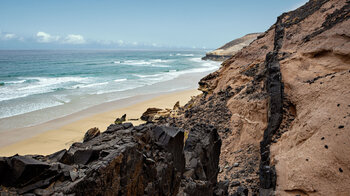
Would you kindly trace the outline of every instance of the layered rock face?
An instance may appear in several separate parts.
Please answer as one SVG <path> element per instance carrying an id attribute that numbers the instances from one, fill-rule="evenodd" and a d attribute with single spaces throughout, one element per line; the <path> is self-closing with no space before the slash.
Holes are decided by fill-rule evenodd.
<path id="1" fill-rule="evenodd" d="M 248 46 L 251 42 L 255 40 L 260 34 L 261 33 L 251 33 L 237 39 L 230 41 L 232 42 L 227 43 L 221 47 L 213 51 L 206 53 L 206 56 L 202 58 L 202 60 L 206 60 L 223 61 L 229 58 L 234 55 L 244 47 Z"/>
<path id="2" fill-rule="evenodd" d="M 198 190 L 205 191 L 211 195 L 217 190 L 224 195 L 222 190 L 216 186 L 216 179 L 218 172 L 218 164 L 221 141 L 215 129 L 204 125 L 190 134 L 184 150 L 184 133 L 182 129 L 164 126 L 156 126 L 151 124 L 134 127 L 129 123 L 109 126 L 107 130 L 101 134 L 96 134 L 82 143 L 74 143 L 69 150 L 63 150 L 48 156 L 33 155 L 6 157 L 0 158 L 0 195 L 15 195 L 19 194 L 40 195 L 167 195 L 196 195 Z M 187 177 L 182 177 L 185 172 Z M 192 184 L 184 183 L 188 181 Z"/>
<path id="3" fill-rule="evenodd" d="M 350 148 L 350 89 L 350 2 L 346 0 L 312 0 L 298 9 L 281 15 L 273 26 L 249 45 L 224 62 L 219 70 L 203 78 L 199 83 L 202 94 L 192 100 L 181 110 L 178 118 L 167 120 L 168 123 L 189 130 L 198 123 L 203 122 L 214 125 L 218 130 L 222 139 L 219 180 L 229 183 L 229 194 L 270 195 L 346 195 L 350 193 L 350 157 L 346 155 Z"/>

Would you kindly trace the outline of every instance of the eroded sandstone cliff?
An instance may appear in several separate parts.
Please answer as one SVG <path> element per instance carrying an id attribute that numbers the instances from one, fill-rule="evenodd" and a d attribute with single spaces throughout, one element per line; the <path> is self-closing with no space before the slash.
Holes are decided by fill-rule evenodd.
<path id="1" fill-rule="evenodd" d="M 350 148 L 350 87 L 350 0 L 311 0 L 297 10 L 282 14 L 274 25 L 249 45 L 224 62 L 219 70 L 203 78 L 199 83 L 202 94 L 188 103 L 179 118 L 169 120 L 170 124 L 188 129 L 201 121 L 216 126 L 223 140 L 220 158 L 220 167 L 219 180 L 229 184 L 229 193 L 238 195 L 245 191 L 252 195 L 267 195 L 271 194 L 282 195 L 346 195 L 350 193 L 350 157 L 346 155 Z"/>

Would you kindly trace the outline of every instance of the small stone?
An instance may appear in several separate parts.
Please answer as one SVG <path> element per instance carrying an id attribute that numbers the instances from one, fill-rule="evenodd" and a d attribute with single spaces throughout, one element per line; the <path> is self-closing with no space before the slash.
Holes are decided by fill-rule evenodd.
<path id="1" fill-rule="evenodd" d="M 235 162 L 233 166 L 235 167 L 238 167 L 239 165 L 239 163 L 237 162 L 236 163 Z"/>
<path id="2" fill-rule="evenodd" d="M 322 137 L 321 140 L 324 140 L 326 138 Z"/>
<path id="3" fill-rule="evenodd" d="M 328 145 L 323 146 L 327 149 L 328 149 Z"/>
<path id="4" fill-rule="evenodd" d="M 241 185 L 240 184 L 240 182 L 238 181 L 233 181 L 230 186 L 233 187 Z"/>
<path id="5" fill-rule="evenodd" d="M 309 159 L 306 159 L 306 161 L 309 161 Z"/>
<path id="6" fill-rule="evenodd" d="M 118 125 L 123 123 L 126 119 L 126 114 L 124 114 L 121 118 L 117 118 L 115 121 L 115 125 L 116 123 Z"/>
<path id="7" fill-rule="evenodd" d="M 340 125 L 339 124 L 338 129 L 340 129 L 344 128 L 344 125 Z"/>
<path id="8" fill-rule="evenodd" d="M 341 104 L 337 104 L 337 107 L 341 106 L 339 105 Z"/>
<path id="9" fill-rule="evenodd" d="M 343 173 L 341 172 L 343 172 L 342 168 L 339 168 L 339 172 Z"/>
<path id="10" fill-rule="evenodd" d="M 70 171 L 70 176 L 72 181 L 74 182 L 78 177 L 78 172 L 74 171 Z"/>

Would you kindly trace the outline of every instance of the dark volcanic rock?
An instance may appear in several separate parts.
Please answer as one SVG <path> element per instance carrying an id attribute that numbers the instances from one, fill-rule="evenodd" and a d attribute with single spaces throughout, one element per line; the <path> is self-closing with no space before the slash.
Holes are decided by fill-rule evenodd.
<path id="1" fill-rule="evenodd" d="M 221 141 L 215 128 L 204 124 L 193 127 L 184 146 L 184 130 L 180 128 L 148 124 L 135 127 L 121 125 L 111 125 L 106 131 L 86 142 L 72 145 L 69 150 L 62 150 L 47 156 L 17 156 L 6 158 L 0 158 L 0 188 L 0 194 L 59 195 L 175 195 L 226 195 L 228 183 L 221 183 L 217 184 L 218 164 L 220 152 Z M 185 178 L 181 177 L 185 171 Z"/>
<path id="2" fill-rule="evenodd" d="M 0 162 L 1 179 L 0 182 L 5 184 L 3 185 L 12 186 L 23 186 L 29 183 L 35 178 L 38 177 L 46 171 L 51 166 L 48 164 L 40 161 L 28 156 L 21 156 L 15 155 L 15 156 L 7 158 L 2 158 Z"/>
<path id="3" fill-rule="evenodd" d="M 185 167 L 185 162 L 183 150 L 178 150 L 180 145 L 180 147 L 185 145 L 184 144 L 184 130 L 178 128 L 161 126 L 157 126 L 154 130 L 154 134 L 156 139 L 160 145 L 165 147 L 169 152 L 171 152 L 174 158 L 174 165 L 177 170 L 183 172 Z"/>
<path id="4" fill-rule="evenodd" d="M 218 134 L 216 129 L 212 126 L 202 124 L 193 127 L 190 131 L 188 138 L 186 141 L 184 151 L 185 152 L 186 166 L 185 178 L 182 182 L 183 192 L 192 195 L 213 195 L 214 191 L 217 181 L 217 177 L 219 170 L 218 166 L 220 153 L 221 144 L 221 140 Z"/>
<path id="5" fill-rule="evenodd" d="M 82 164 L 84 165 L 90 162 L 98 159 L 99 157 L 99 150 L 78 150 L 74 153 L 73 158 L 73 160 L 75 164 Z"/>
<path id="6" fill-rule="evenodd" d="M 94 195 L 176 195 L 180 184 L 182 173 L 181 171 L 185 165 L 183 153 L 183 130 L 171 127 L 157 127 L 153 125 L 143 125 L 136 127 L 130 126 L 124 127 L 117 127 L 118 131 L 105 132 L 87 142 L 76 145 L 72 145 L 68 151 L 63 150 L 48 156 L 17 156 L 0 159 L 0 179 L 1 185 L 7 188 L 0 191 L 2 195 L 12 193 L 22 194 L 27 193 L 35 195 L 57 194 Z M 111 130 L 116 127 L 108 127 Z"/>

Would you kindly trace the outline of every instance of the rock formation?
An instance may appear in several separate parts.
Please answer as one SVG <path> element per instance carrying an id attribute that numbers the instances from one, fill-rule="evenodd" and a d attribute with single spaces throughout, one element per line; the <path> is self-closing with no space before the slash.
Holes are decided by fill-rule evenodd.
<path id="1" fill-rule="evenodd" d="M 247 46 L 253 41 L 261 34 L 259 33 L 252 33 L 244 36 L 231 41 L 232 42 L 227 43 L 221 47 L 217 49 L 210 52 L 206 53 L 206 56 L 202 58 L 202 60 L 206 60 L 223 61 L 229 58 L 235 54 L 243 48 Z"/>
<path id="2" fill-rule="evenodd" d="M 142 125 L 135 127 L 130 123 L 118 124 L 111 124 L 103 134 L 98 134 L 82 143 L 74 143 L 68 151 L 64 149 L 48 156 L 34 155 L 4 157 L 0 158 L 0 195 L 9 195 L 25 194 L 32 195 L 67 195 L 71 194 L 80 195 L 195 195 L 200 191 L 213 195 L 215 190 L 221 195 L 226 192 L 217 185 L 218 164 L 220 152 L 221 141 L 216 130 L 212 126 L 202 125 L 192 131 L 184 146 L 184 130 L 175 127 L 159 126 L 152 124 Z M 90 129 L 86 135 L 90 135 L 94 129 Z"/>
<path id="3" fill-rule="evenodd" d="M 274 25 L 249 45 L 224 62 L 219 70 L 203 78 L 199 83 L 199 89 L 204 93 L 192 100 L 178 113 L 179 118 L 167 119 L 165 123 L 189 130 L 198 123 L 209 123 L 217 128 L 222 139 L 219 181 L 229 183 L 229 194 L 269 195 L 347 195 L 350 191 L 350 160 L 346 153 L 350 148 L 349 138 L 350 134 L 350 88 L 350 2 L 346 0 L 311 0 L 297 10 L 282 14 Z"/>

